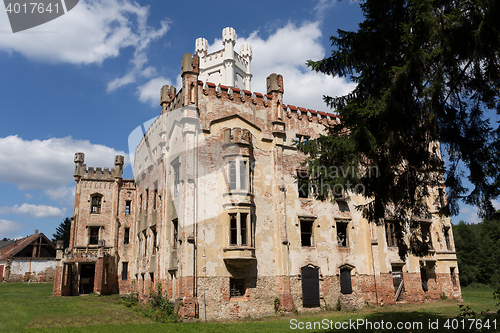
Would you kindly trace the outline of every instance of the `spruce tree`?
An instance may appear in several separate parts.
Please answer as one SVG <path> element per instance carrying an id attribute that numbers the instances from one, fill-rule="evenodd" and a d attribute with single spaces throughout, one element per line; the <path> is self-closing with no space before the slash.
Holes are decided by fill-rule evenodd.
<path id="1" fill-rule="evenodd" d="M 331 56 L 318 61 L 308 61 L 308 66 L 316 71 L 348 78 L 358 84 L 352 93 L 344 96 L 324 96 L 326 104 L 337 111 L 341 122 L 328 128 L 328 134 L 300 145 L 299 149 L 308 154 L 307 164 L 319 199 L 326 199 L 330 196 L 320 189 L 327 185 L 332 188 L 337 185 L 359 185 L 356 189 L 367 198 L 368 203 L 359 207 L 370 221 L 381 223 L 388 217 L 396 221 L 396 236 L 402 240 L 408 232 L 409 242 L 398 242 L 400 256 L 405 257 L 410 252 L 420 255 L 427 253 L 430 247 L 418 236 L 418 226 L 414 219 L 430 218 L 427 202 L 430 188 L 448 188 L 448 198 L 441 214 L 457 214 L 459 200 L 478 206 L 481 216 L 490 216 L 495 212 L 490 201 L 499 195 L 500 130 L 486 120 L 483 112 L 491 110 L 500 112 L 499 96 L 500 80 L 500 2 L 493 0 L 459 1 L 403 0 L 374 1 L 367 0 L 360 4 L 365 18 L 357 31 L 339 31 L 331 39 L 333 50 Z M 464 165 L 470 174 L 468 178 L 473 185 L 470 191 L 462 186 L 460 165 Z M 357 172 L 348 174 L 325 172 L 331 166 L 355 168 Z M 436 142 L 440 142 L 448 163 L 445 167 L 436 148 Z"/>
<path id="2" fill-rule="evenodd" d="M 71 225 L 71 219 L 67 216 L 60 224 L 56 229 L 56 233 L 52 235 L 53 237 L 51 241 L 55 244 L 57 241 L 62 240 L 64 244 L 64 248 L 70 247 L 69 246 L 70 237 Z"/>

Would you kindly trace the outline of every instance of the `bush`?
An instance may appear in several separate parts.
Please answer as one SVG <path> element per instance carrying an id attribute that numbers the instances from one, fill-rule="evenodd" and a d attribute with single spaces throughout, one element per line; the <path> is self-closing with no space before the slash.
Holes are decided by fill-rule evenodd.
<path id="1" fill-rule="evenodd" d="M 160 283 L 158 283 L 156 292 L 150 287 L 149 299 L 144 309 L 144 314 L 149 317 L 157 321 L 165 323 L 170 322 L 178 322 L 178 317 L 177 312 L 178 312 L 173 303 L 168 300 L 166 295 L 163 295 L 162 287 Z"/>

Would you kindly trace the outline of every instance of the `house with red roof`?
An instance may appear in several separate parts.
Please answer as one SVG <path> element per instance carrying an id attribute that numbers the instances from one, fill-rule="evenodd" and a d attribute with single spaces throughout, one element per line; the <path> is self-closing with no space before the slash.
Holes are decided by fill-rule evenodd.
<path id="1" fill-rule="evenodd" d="M 38 233 L 37 229 L 34 234 L 17 240 L 2 241 L 0 245 L 0 280 L 13 281 L 27 281 L 32 280 L 40 282 L 48 281 L 52 281 L 54 277 L 56 253 L 56 248 L 48 238 L 42 233 Z"/>

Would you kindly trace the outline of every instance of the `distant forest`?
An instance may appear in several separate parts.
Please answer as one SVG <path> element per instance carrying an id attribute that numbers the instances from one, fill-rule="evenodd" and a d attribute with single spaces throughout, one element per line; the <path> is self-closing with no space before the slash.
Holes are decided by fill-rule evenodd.
<path id="1" fill-rule="evenodd" d="M 500 217 L 492 220 L 483 220 L 483 222 L 476 224 L 468 224 L 462 221 L 453 227 L 453 233 L 458 261 L 458 266 L 461 286 L 465 286 L 476 283 L 488 284 L 500 289 Z"/>

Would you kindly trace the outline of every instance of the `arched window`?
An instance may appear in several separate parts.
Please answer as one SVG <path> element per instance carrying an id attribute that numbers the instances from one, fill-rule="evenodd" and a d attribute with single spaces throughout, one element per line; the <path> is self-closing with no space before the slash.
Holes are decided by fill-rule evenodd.
<path id="1" fill-rule="evenodd" d="M 102 195 L 98 194 L 95 194 L 91 196 L 91 214 L 100 214 L 101 212 L 102 199 Z"/>

